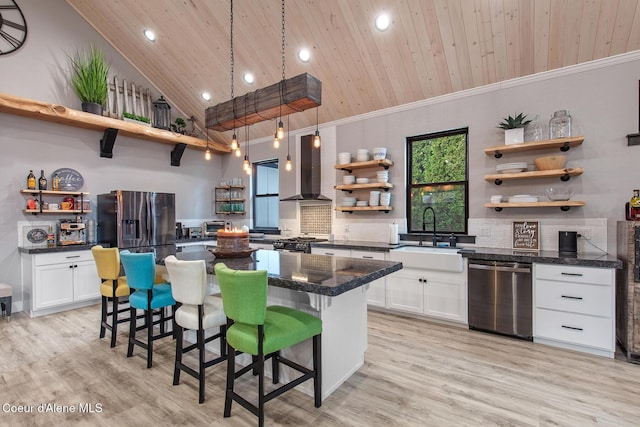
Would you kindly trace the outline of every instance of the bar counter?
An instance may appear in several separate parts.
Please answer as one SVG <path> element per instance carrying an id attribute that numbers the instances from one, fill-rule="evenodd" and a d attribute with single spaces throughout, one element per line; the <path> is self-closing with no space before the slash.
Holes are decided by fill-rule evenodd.
<path id="1" fill-rule="evenodd" d="M 244 258 L 217 258 L 210 252 L 199 247 L 186 247 L 175 256 L 183 260 L 205 260 L 212 292 L 218 292 L 217 282 L 213 272 L 215 263 L 224 262 L 229 268 L 243 270 L 268 270 L 268 304 L 287 306 L 309 313 L 321 319 L 323 323 L 322 342 L 322 399 L 325 399 L 364 364 L 364 357 L 367 347 L 367 298 L 368 282 L 402 269 L 402 263 L 398 262 L 339 257 L 293 252 L 265 250 L 261 249 Z M 312 363 L 311 340 L 282 351 L 283 355 L 309 368 Z M 286 382 L 299 375 L 287 367 L 281 364 L 281 376 Z M 313 395 L 312 382 L 306 382 L 295 388 L 309 395 Z M 240 355 L 237 362 L 244 365 L 250 363 L 250 358 L 242 358 L 248 355 Z M 207 346 L 210 351 L 218 353 L 217 342 Z M 268 376 L 271 370 L 268 366 L 264 371 Z"/>

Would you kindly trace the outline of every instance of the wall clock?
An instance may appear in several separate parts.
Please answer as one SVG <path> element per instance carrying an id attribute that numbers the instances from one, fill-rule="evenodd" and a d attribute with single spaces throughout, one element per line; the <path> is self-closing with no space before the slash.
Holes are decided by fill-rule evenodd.
<path id="1" fill-rule="evenodd" d="M 0 55 L 4 55 L 15 51 L 23 45 L 26 39 L 27 33 L 27 26 L 22 12 L 14 0 L 0 0 Z"/>

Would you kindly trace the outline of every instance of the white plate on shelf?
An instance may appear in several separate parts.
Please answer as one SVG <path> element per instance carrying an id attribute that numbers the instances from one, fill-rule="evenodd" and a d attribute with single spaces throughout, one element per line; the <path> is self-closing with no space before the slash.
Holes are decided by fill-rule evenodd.
<path id="1" fill-rule="evenodd" d="M 517 196 L 512 196 L 508 198 L 509 203 L 510 202 L 517 203 L 525 203 L 538 202 L 540 197 L 528 195 L 515 195 Z"/>

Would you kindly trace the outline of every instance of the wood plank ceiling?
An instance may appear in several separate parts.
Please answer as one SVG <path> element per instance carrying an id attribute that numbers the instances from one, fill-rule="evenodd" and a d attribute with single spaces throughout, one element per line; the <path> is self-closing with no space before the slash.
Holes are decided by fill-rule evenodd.
<path id="1" fill-rule="evenodd" d="M 320 79 L 323 85 L 322 104 L 318 111 L 320 124 L 331 121 L 532 74 L 607 57 L 640 49 L 640 0 L 287 0 L 285 8 L 285 74 L 287 78 L 306 72 Z M 204 108 L 230 99 L 231 82 L 230 61 L 230 9 L 228 0 L 100 0 L 66 0 L 110 43 L 140 71 L 144 74 L 183 116 L 195 116 L 199 125 L 204 125 Z M 280 81 L 282 77 L 281 2 L 277 0 L 235 0 L 234 5 L 234 91 L 236 97 Z M 290 117 L 291 129 L 316 125 L 316 110 L 308 110 Z M 271 121 L 251 126 L 251 139 L 273 135 L 276 123 Z M 384 11 L 391 15 L 391 27 L 383 33 L 373 26 L 376 15 Z M 302 46 L 311 50 L 311 60 L 304 64 L 295 56 Z M 230 143 L 231 132 L 209 132 L 213 140 Z M 144 28 L 153 29 L 157 35 L 156 43 L 150 43 L 141 35 Z M 252 71 L 257 79 L 252 86 L 241 81 L 244 71 Z M 212 101 L 206 102 L 199 96 L 204 90 L 212 93 Z"/>

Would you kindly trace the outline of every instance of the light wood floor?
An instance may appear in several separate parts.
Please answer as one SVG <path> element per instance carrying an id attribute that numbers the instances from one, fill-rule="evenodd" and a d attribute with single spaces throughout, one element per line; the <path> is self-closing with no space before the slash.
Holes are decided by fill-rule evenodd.
<path id="1" fill-rule="evenodd" d="M 473 426 L 500 425 L 527 426 L 552 425 L 575 426 L 634 426 L 640 424 L 640 365 L 572 352 L 532 343 L 376 312 L 369 312 L 369 345 L 365 366 L 328 398 L 319 409 L 314 408 L 312 398 L 294 390 L 268 403 L 266 426 Z M 234 403 L 231 419 L 222 418 L 225 364 L 208 369 L 205 404 L 198 405 L 196 380 L 184 374 L 179 386 L 171 386 L 175 344 L 172 339 L 157 340 L 153 367 L 147 371 L 141 348 L 136 348 L 133 358 L 126 358 L 126 330 L 118 334 L 118 345 L 112 349 L 108 339 L 98 340 L 99 305 L 31 320 L 22 313 L 14 314 L 10 323 L 0 319 L 0 405 L 0 426 L 99 425 L 175 425 L 252 426 L 257 423 L 255 417 Z M 101 413 L 5 413 L 7 404 L 32 406 L 36 412 L 39 403 L 53 403 L 78 409 L 78 405 L 101 404 Z M 241 390 L 254 385 L 244 381 Z"/>

